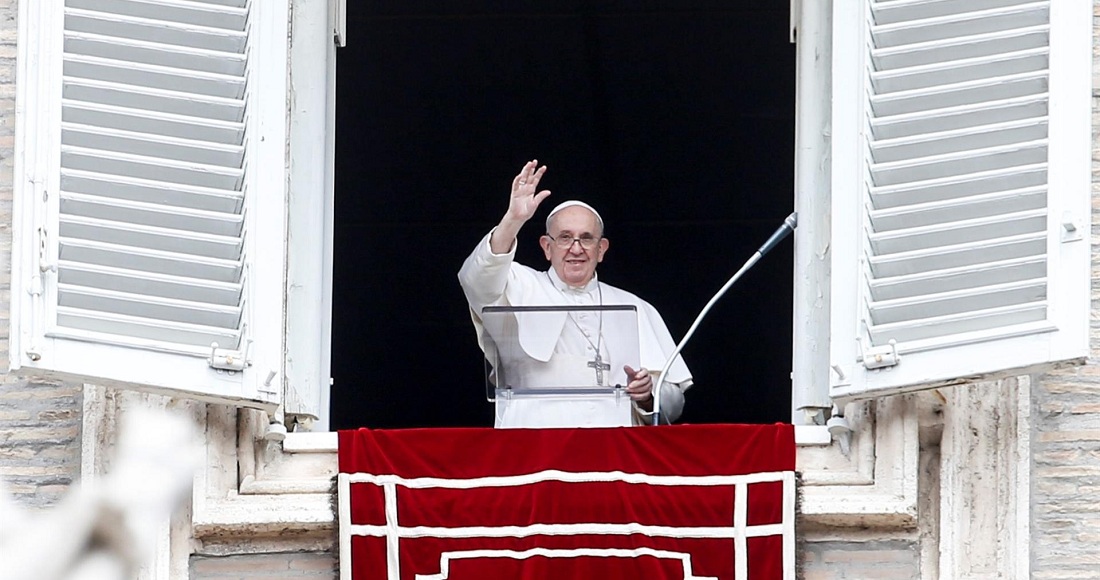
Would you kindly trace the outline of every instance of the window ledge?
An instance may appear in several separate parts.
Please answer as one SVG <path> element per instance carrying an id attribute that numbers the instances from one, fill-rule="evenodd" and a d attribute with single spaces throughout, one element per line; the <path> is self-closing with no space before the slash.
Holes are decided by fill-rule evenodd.
<path id="1" fill-rule="evenodd" d="M 289 433 L 283 443 L 283 452 L 288 453 L 335 453 L 338 449 L 338 437 L 336 432 L 306 432 L 304 433 Z M 797 446 L 827 446 L 831 444 L 831 437 L 827 427 L 819 425 L 795 425 L 795 441 Z"/>
<path id="2" fill-rule="evenodd" d="M 338 433 L 334 431 L 332 432 L 322 432 L 288 433 L 282 447 L 285 453 L 336 453 L 338 449 Z"/>
<path id="3" fill-rule="evenodd" d="M 795 442 L 797 446 L 827 446 L 832 443 L 832 439 L 827 427 L 822 425 L 795 425 Z"/>

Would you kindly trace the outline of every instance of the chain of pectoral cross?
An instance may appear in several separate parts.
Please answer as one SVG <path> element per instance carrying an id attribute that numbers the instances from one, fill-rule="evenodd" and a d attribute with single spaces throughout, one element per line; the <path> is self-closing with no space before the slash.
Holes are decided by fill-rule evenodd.
<path id="1" fill-rule="evenodd" d="M 609 371 L 612 366 L 608 363 L 603 361 L 601 353 L 602 337 L 602 312 L 600 312 L 598 334 L 596 343 L 593 342 L 570 312 L 569 316 L 590 346 L 595 350 L 594 359 L 586 363 L 586 366 L 594 369 L 596 378 L 597 385 L 604 385 L 604 371 Z"/>
<path id="2" fill-rule="evenodd" d="M 569 316 L 590 346 L 594 349 L 595 353 L 593 360 L 586 363 L 586 366 L 594 369 L 596 378 L 597 385 L 604 386 L 604 371 L 610 371 L 611 367 L 609 363 L 603 361 L 601 352 L 603 312 L 599 312 L 598 332 L 596 344 L 593 342 L 570 312 Z M 602 288 L 597 286 L 599 297 L 599 305 L 603 307 Z"/>
<path id="3" fill-rule="evenodd" d="M 586 367 L 594 369 L 596 378 L 597 385 L 603 386 L 604 382 L 604 371 L 610 371 L 611 367 L 610 363 L 603 361 L 601 352 L 603 312 L 600 309 L 599 316 L 597 342 L 593 343 L 584 330 L 574 317 L 572 312 L 568 313 L 568 317 L 578 329 L 582 336 L 595 351 L 594 359 L 586 363 Z M 603 308 L 602 288 L 597 281 L 597 287 L 599 306 Z M 547 278 L 550 278 L 549 271 L 546 271 Z"/>

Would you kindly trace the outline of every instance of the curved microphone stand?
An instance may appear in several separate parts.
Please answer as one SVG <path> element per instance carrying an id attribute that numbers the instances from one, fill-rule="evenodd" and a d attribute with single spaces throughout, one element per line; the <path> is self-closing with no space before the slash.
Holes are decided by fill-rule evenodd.
<path id="1" fill-rule="evenodd" d="M 654 391 L 653 424 L 660 425 L 660 393 L 666 375 L 674 361 L 693 334 L 701 321 L 717 301 L 742 275 L 797 227 L 797 213 L 792 212 L 783 223 L 771 236 L 722 287 L 710 300 L 701 311 L 683 338 L 672 353 L 655 381 Z"/>

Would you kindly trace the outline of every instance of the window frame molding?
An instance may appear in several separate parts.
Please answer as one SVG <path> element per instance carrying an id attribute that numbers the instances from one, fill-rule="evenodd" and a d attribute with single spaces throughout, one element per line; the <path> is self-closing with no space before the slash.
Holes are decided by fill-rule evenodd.
<path id="1" fill-rule="evenodd" d="M 287 245 L 286 294 L 286 329 L 294 328 L 296 332 L 286 332 L 284 414 L 302 415 L 315 419 L 311 429 L 328 431 L 331 384 L 331 325 L 332 317 L 335 151 L 336 45 L 330 25 L 333 10 L 339 9 L 331 0 L 289 0 L 293 4 L 291 29 L 295 32 L 289 55 L 289 154 L 290 158 L 287 239 L 295 242 Z"/>

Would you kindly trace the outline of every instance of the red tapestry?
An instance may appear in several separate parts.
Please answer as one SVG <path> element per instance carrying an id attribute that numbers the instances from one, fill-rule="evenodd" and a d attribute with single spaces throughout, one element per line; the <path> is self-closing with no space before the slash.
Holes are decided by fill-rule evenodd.
<path id="1" fill-rule="evenodd" d="M 627 579 L 767 579 L 794 578 L 795 445 L 791 425 L 679 425 L 664 427 L 592 429 L 435 429 L 343 431 L 339 433 L 341 577 L 346 580 Z"/>

